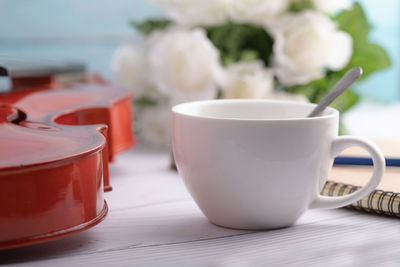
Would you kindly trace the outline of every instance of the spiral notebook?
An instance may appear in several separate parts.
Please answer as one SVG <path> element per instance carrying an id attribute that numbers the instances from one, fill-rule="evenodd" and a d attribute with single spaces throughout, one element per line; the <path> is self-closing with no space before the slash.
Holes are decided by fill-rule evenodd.
<path id="1" fill-rule="evenodd" d="M 351 208 L 378 214 L 400 217 L 400 141 L 375 141 L 382 150 L 385 156 L 387 165 L 386 171 L 382 180 L 377 189 L 361 200 L 349 206 Z M 358 189 L 367 183 L 373 171 L 372 162 L 367 153 L 361 149 L 357 148 L 352 148 L 347 150 L 335 160 L 335 164 L 323 189 L 322 194 L 328 196 L 339 196 L 348 194 Z"/>

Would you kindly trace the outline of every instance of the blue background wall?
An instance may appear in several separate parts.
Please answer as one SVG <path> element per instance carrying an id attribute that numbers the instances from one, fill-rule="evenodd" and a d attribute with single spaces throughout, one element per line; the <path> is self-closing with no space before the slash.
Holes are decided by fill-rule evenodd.
<path id="1" fill-rule="evenodd" d="M 400 1 L 396 0 L 387 0 L 383 1 L 371 0 L 364 0 L 360 1 L 363 5 L 367 14 L 368 18 L 372 25 L 373 29 L 370 38 L 374 41 L 384 46 L 390 54 L 392 61 L 392 67 L 375 74 L 362 82 L 357 84 L 356 89 L 361 95 L 372 98 L 388 102 L 396 100 L 400 100 Z"/>
<path id="2" fill-rule="evenodd" d="M 100 72 L 110 78 L 110 60 L 112 53 L 118 45 L 134 37 L 134 32 L 129 26 L 130 19 L 142 20 L 150 16 L 157 16 L 158 12 L 157 7 L 144 0 L 117 0 L 109 1 L 87 0 L 65 0 L 61 1 L 47 0 L 0 0 L 0 56 L 13 56 L 22 57 L 34 60 L 47 59 L 77 60 L 86 62 L 91 70 Z"/>
<path id="3" fill-rule="evenodd" d="M 134 37 L 134 31 L 128 26 L 131 19 L 140 20 L 161 15 L 159 9 L 148 1 L 142 0 L 116 0 L 110 1 L 82 0 L 66 0 L 62 1 L 46 0 L 0 0 L 0 56 L 23 57 L 35 60 L 48 59 L 77 60 L 86 62 L 90 70 L 99 72 L 111 79 L 111 74 L 109 66 L 112 53 L 118 45 Z M 379 73 L 359 84 L 356 88 L 362 95 L 385 101 L 392 101 L 400 99 L 400 0 L 385 0 L 384 2 L 375 0 L 363 0 L 368 16 L 374 27 L 371 38 L 388 49 L 393 62 L 392 68 Z"/>

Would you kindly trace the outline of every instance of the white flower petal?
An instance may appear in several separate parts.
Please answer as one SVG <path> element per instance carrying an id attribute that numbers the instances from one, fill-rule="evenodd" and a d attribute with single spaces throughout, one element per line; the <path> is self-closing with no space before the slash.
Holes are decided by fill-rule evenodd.
<path id="1" fill-rule="evenodd" d="M 149 73 L 152 84 L 163 94 L 170 96 L 173 104 L 181 102 L 211 98 L 216 97 L 216 88 L 220 73 L 219 55 L 218 51 L 213 45 L 207 37 L 204 31 L 200 29 L 189 30 L 181 29 L 170 29 L 161 33 L 156 33 L 156 36 L 150 38 L 149 59 L 150 70 Z"/>
<path id="2" fill-rule="evenodd" d="M 264 98 L 273 92 L 274 88 L 274 84 L 273 75 L 272 71 L 264 67 L 263 63 L 260 61 L 253 61 L 249 62 L 240 62 L 230 65 L 226 70 L 226 75 L 227 79 L 222 89 L 224 94 L 224 98 Z"/>
<path id="3" fill-rule="evenodd" d="M 339 70 L 346 66 L 352 55 L 352 41 L 349 35 L 336 29 L 336 24 L 327 17 L 319 13 L 311 11 L 303 11 L 299 13 L 288 13 L 275 22 L 273 27 L 269 27 L 270 31 L 274 38 L 273 57 L 273 65 L 274 71 L 280 82 L 287 86 L 305 84 L 313 80 L 324 77 L 324 69 L 327 68 L 334 70 Z"/>
<path id="4" fill-rule="evenodd" d="M 222 24 L 227 21 L 227 10 L 228 0 L 203 0 L 199 1 L 189 0 L 152 0 L 161 5 L 166 16 L 168 18 L 178 24 L 191 27 L 192 26 L 200 26 Z"/>
<path id="5" fill-rule="evenodd" d="M 288 9 L 290 1 L 288 0 L 231 0 L 229 7 L 229 14 L 232 21 L 240 23 L 250 23 L 257 24 L 266 25 L 272 21 L 278 16 L 285 12 Z"/>
<path id="6" fill-rule="evenodd" d="M 352 39 L 350 35 L 344 32 L 337 32 L 329 37 L 331 38 L 330 44 L 331 46 L 329 55 L 327 59 L 327 67 L 332 70 L 340 70 L 344 68 L 348 64 L 353 52 L 352 43 L 353 45 Z"/>
<path id="7" fill-rule="evenodd" d="M 312 0 L 313 3 L 316 9 L 323 12 L 330 14 L 333 14 L 337 12 L 342 9 L 348 9 L 351 7 L 352 3 L 350 0 Z"/>
<path id="8" fill-rule="evenodd" d="M 146 54 L 147 53 L 145 45 L 143 41 L 132 42 L 132 43 L 123 45 L 117 49 L 114 53 L 112 57 L 111 67 L 115 77 L 116 83 L 127 89 L 132 91 L 135 93 L 134 97 L 140 97 L 144 93 L 146 89 L 149 85 L 147 78 L 147 70 L 148 66 Z"/>

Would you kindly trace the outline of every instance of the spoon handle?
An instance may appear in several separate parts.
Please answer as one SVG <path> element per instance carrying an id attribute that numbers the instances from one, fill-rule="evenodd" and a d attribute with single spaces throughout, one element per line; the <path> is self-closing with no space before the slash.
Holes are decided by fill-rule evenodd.
<path id="1" fill-rule="evenodd" d="M 313 117 L 317 116 L 331 103 L 350 86 L 356 80 L 362 75 L 362 68 L 357 66 L 353 68 L 346 72 L 346 73 L 336 84 L 331 90 L 321 101 L 312 111 L 308 116 L 309 117 Z"/>

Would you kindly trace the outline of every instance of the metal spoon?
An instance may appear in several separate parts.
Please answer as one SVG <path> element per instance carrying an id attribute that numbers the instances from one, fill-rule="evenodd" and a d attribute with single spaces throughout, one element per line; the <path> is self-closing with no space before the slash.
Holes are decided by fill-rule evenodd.
<path id="1" fill-rule="evenodd" d="M 317 116 L 331 103 L 341 94 L 352 84 L 362 75 L 362 68 L 358 66 L 353 68 L 346 72 L 346 73 L 335 85 L 330 91 L 318 104 L 312 111 L 308 116 L 309 117 L 315 117 Z"/>

